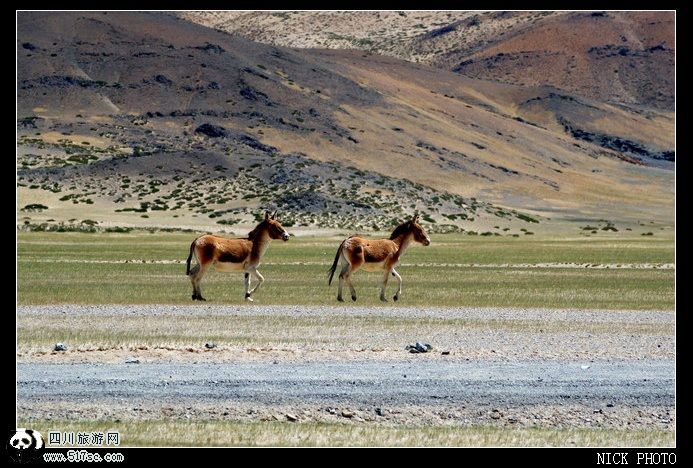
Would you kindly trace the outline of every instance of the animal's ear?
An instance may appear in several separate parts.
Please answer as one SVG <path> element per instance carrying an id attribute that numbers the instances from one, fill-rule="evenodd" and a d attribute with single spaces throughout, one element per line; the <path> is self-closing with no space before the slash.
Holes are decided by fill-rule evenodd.
<path id="1" fill-rule="evenodd" d="M 271 214 L 271 219 L 274 219 L 272 220 L 276 219 L 277 215 L 277 211 L 276 209 L 272 215 Z"/>
<path id="2" fill-rule="evenodd" d="M 418 222 L 419 216 L 419 214 L 417 213 L 415 213 L 412 219 L 412 222 Z"/>
<path id="3" fill-rule="evenodd" d="M 266 220 L 270 219 L 270 213 L 271 212 L 267 211 L 265 213 L 265 220 Z"/>

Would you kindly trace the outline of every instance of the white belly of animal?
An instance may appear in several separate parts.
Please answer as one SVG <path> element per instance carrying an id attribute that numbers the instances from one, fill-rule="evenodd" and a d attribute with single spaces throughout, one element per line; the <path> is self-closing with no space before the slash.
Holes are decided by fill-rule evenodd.
<path id="1" fill-rule="evenodd" d="M 230 262 L 216 262 L 214 266 L 215 266 L 215 270 L 220 271 L 230 272 L 235 271 L 240 271 L 244 270 L 245 262 L 234 263 Z"/>
<path id="2" fill-rule="evenodd" d="M 366 262 L 362 265 L 362 269 L 368 272 L 375 271 L 379 271 L 384 270 L 385 266 L 385 261 L 381 261 L 383 262 Z"/>

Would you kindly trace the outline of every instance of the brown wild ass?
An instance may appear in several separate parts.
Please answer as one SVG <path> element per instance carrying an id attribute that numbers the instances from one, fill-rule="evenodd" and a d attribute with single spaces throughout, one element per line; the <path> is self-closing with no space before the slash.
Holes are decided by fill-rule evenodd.
<path id="1" fill-rule="evenodd" d="M 269 212 L 265 212 L 265 219 L 253 230 L 248 234 L 247 238 L 228 239 L 212 235 L 203 235 L 194 240 L 190 247 L 190 252 L 187 262 L 186 274 L 190 276 L 193 287 L 192 300 L 205 301 L 201 294 L 200 283 L 205 272 L 212 265 L 219 271 L 245 271 L 245 300 L 253 301 L 251 296 L 260 286 L 264 282 L 264 278 L 257 270 L 261 258 L 268 247 L 272 239 L 289 240 L 289 234 L 276 219 L 276 212 L 270 216 Z M 258 281 L 254 288 L 250 289 L 250 274 L 253 274 Z M 194 253 L 199 263 L 191 269 L 190 265 Z"/>
<path id="2" fill-rule="evenodd" d="M 350 288 L 352 301 L 356 301 L 356 293 L 350 276 L 360 268 L 369 271 L 385 271 L 380 292 L 380 299 L 386 302 L 385 291 L 390 273 L 398 280 L 398 289 L 393 298 L 396 302 L 401 294 L 402 277 L 393 269 L 412 240 L 421 243 L 427 247 L 430 243 L 430 239 L 424 230 L 418 223 L 418 215 L 415 215 L 412 219 L 401 224 L 393 231 L 389 239 L 372 240 L 354 236 L 345 239 L 338 248 L 333 265 L 329 271 L 329 285 L 331 282 L 341 256 L 343 265 L 339 278 L 337 301 L 343 301 L 342 293 L 344 280 Z"/>

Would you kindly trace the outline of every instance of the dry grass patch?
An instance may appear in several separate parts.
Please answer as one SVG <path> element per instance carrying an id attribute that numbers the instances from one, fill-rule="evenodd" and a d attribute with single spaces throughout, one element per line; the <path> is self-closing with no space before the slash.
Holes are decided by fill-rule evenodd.
<path id="1" fill-rule="evenodd" d="M 352 349 L 354 345 L 399 350 L 407 340 L 415 341 L 421 337 L 429 337 L 439 343 L 463 346 L 465 333 L 503 332 L 511 334 L 533 334 L 539 332 L 546 334 L 577 333 L 601 334 L 652 335 L 673 336 L 673 323 L 616 323 L 546 320 L 437 318 L 418 318 L 375 316 L 345 316 L 319 317 L 263 315 L 251 316 L 237 315 L 203 314 L 187 316 L 165 312 L 151 315 L 107 314 L 43 315 L 39 313 L 23 313 L 17 316 L 18 348 L 23 353 L 50 349 L 56 342 L 72 342 L 77 348 L 86 350 L 146 346 L 150 347 L 195 348 L 208 341 L 227 346 L 307 347 L 311 349 Z"/>
<path id="2" fill-rule="evenodd" d="M 22 422 L 25 426 L 34 428 L 45 434 L 50 430 L 82 432 L 117 430 L 121 436 L 121 446 L 133 447 L 152 446 L 387 446 L 421 446 L 428 447 L 467 446 L 474 447 L 507 446 L 570 447 L 579 446 L 644 446 L 675 446 L 675 435 L 673 431 L 657 430 L 579 429 L 550 429 L 546 428 L 514 429 L 484 426 L 460 427 L 409 427 L 401 426 L 387 427 L 362 424 L 331 424 L 272 422 L 251 423 L 227 421 L 149 420 L 112 423 L 107 421 L 90 421 L 78 422 L 37 420 Z"/>

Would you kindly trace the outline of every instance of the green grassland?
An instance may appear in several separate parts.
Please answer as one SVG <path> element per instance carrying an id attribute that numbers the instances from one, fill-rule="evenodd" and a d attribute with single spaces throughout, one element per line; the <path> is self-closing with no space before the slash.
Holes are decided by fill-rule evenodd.
<path id="1" fill-rule="evenodd" d="M 584 239 L 479 237 L 451 234 L 433 236 L 431 247 L 413 246 L 405 254 L 398 269 L 404 280 L 403 295 L 397 306 L 474 306 L 673 310 L 675 271 L 671 269 L 637 268 L 609 269 L 583 268 L 535 268 L 528 265 L 543 263 L 614 264 L 658 264 L 674 262 L 674 242 L 672 238 L 613 237 Z M 190 303 L 191 286 L 185 271 L 185 260 L 194 234 L 137 232 L 131 233 L 78 233 L 22 232 L 17 235 L 18 304 L 80 303 L 85 304 L 116 303 Z M 261 304 L 336 304 L 336 285 L 327 286 L 327 272 L 340 241 L 338 237 L 294 237 L 288 242 L 274 241 L 265 255 L 259 269 L 267 280 L 253 297 Z M 237 304 L 243 303 L 243 281 L 241 273 L 209 272 L 202 282 L 203 295 L 212 303 Z M 378 292 L 382 274 L 360 271 L 353 277 L 360 305 L 379 305 Z M 389 280 L 388 297 L 394 293 L 395 281 Z"/>

